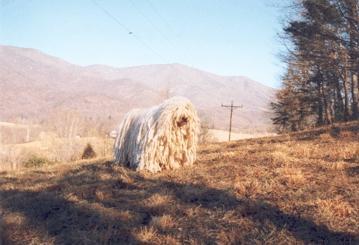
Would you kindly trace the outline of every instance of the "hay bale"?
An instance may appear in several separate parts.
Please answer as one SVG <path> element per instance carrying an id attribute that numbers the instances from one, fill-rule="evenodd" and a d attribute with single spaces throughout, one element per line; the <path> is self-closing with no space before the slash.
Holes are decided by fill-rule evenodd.
<path id="1" fill-rule="evenodd" d="M 151 172 L 157 172 L 166 169 L 175 169 L 185 166 L 192 165 L 196 158 L 196 150 L 200 125 L 196 110 L 192 104 L 188 99 L 181 97 L 173 97 L 159 105 L 146 110 L 135 109 L 127 113 L 119 127 L 114 147 L 114 153 L 116 162 L 125 164 L 137 170 L 147 170 Z"/>

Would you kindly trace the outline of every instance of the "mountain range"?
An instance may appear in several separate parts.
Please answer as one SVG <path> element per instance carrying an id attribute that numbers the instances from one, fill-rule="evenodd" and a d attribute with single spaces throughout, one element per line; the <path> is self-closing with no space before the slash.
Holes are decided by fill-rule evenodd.
<path id="1" fill-rule="evenodd" d="M 120 68 L 101 65 L 79 66 L 49 55 L 34 49 L 0 45 L 0 121 L 10 121 L 18 118 L 41 119 L 58 110 L 71 110 L 76 111 L 87 117 L 106 118 L 110 117 L 118 124 L 124 114 L 132 108 L 152 106 L 161 102 L 166 98 L 177 95 L 189 98 L 194 104 L 198 110 L 200 117 L 212 127 L 220 129 L 228 128 L 229 119 L 229 110 L 220 106 L 232 101 L 244 107 L 235 111 L 233 115 L 233 128 L 238 131 L 264 131 L 271 127 L 269 104 L 276 90 L 243 76 L 222 76 L 180 64 L 159 64 Z"/>

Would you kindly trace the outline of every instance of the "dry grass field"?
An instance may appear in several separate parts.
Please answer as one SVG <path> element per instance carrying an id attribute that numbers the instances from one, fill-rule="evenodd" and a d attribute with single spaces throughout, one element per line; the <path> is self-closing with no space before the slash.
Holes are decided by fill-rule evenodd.
<path id="1" fill-rule="evenodd" d="M 245 140 L 228 143 L 216 143 L 201 146 L 196 166 L 175 171 L 165 171 L 158 174 L 140 173 L 114 164 L 106 159 L 89 162 L 67 163 L 11 172 L 1 172 L 0 177 L 0 235 L 2 244 L 136 244 L 140 243 L 155 244 L 291 244 L 359 244 L 359 122 L 330 129 L 325 128 L 289 135 Z"/>
<path id="2" fill-rule="evenodd" d="M 246 139 L 255 138 L 266 137 L 270 136 L 274 136 L 277 134 L 273 133 L 255 133 L 257 132 L 249 133 L 240 133 L 232 132 L 231 135 L 231 140 L 233 141 Z M 227 130 L 209 129 L 208 132 L 210 139 L 209 141 L 212 142 L 223 142 L 228 141 L 228 132 Z"/>
<path id="3" fill-rule="evenodd" d="M 30 165 L 41 165 L 36 163 L 36 161 L 42 164 L 44 163 L 49 164 L 55 164 L 66 161 L 75 161 L 81 159 L 84 150 L 87 144 L 90 144 L 93 148 L 97 155 L 103 157 L 112 155 L 113 139 L 106 137 L 107 138 L 95 137 L 67 138 L 62 138 L 55 136 L 53 136 L 26 143 L 8 144 L 0 145 L 0 171 L 19 170 Z"/>

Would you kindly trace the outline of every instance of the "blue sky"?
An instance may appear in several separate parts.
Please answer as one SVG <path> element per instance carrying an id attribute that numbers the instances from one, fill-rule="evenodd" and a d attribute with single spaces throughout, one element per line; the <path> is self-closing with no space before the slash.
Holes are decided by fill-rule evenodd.
<path id="1" fill-rule="evenodd" d="M 278 87 L 283 66 L 277 56 L 280 50 L 280 44 L 277 37 L 277 33 L 281 28 L 279 20 L 281 16 L 279 9 L 272 7 L 268 0 L 98 0 L 78 0 L 74 1 L 66 0 L 51 1 L 47 0 L 1 0 L 0 9 L 0 44 L 11 45 L 23 47 L 35 48 L 52 55 L 62 58 L 72 63 L 81 65 L 102 64 L 121 67 L 147 64 L 168 63 L 179 63 L 191 66 L 221 75 L 243 75 L 273 87 Z"/>

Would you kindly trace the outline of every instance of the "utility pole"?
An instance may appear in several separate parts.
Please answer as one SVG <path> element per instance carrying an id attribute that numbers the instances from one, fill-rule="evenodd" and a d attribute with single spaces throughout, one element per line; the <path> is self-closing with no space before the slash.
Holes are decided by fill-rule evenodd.
<path id="1" fill-rule="evenodd" d="M 228 141 L 232 140 L 231 139 L 232 123 L 233 110 L 236 109 L 244 107 L 241 105 L 237 106 L 233 105 L 233 101 L 231 101 L 231 105 L 224 105 L 222 104 L 221 106 L 226 108 L 230 108 L 230 114 L 229 129 L 229 134 Z"/>

